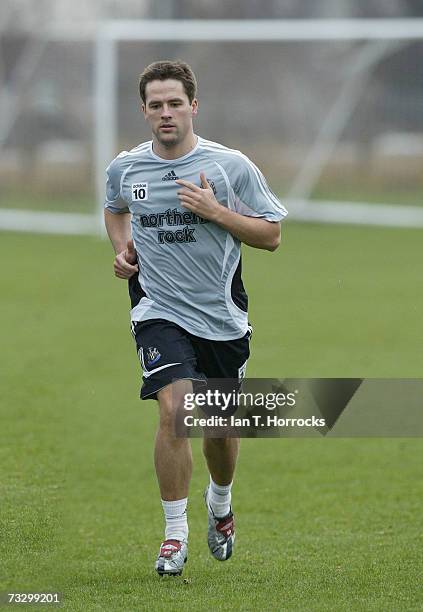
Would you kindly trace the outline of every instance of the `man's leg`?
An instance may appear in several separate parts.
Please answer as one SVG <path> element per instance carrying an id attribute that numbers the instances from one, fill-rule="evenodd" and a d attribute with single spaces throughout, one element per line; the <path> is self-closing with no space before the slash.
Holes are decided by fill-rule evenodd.
<path id="1" fill-rule="evenodd" d="M 205 498 L 208 514 L 208 543 L 210 551 L 217 560 L 225 561 L 231 557 L 235 540 L 234 521 L 231 505 L 231 491 L 239 449 L 240 439 L 225 437 L 218 438 L 204 436 L 203 441 L 203 450 L 210 475 L 210 482 L 205 492 Z M 216 383 L 212 379 L 220 379 L 216 386 L 220 391 L 232 393 L 238 391 L 241 378 L 245 373 L 245 369 L 249 354 L 249 340 L 252 332 L 250 330 L 241 338 L 227 341 L 195 340 L 194 345 L 196 352 L 199 369 L 207 375 L 211 390 L 215 389 Z M 213 416 L 221 416 L 220 412 L 211 409 Z M 226 416 L 232 414 L 235 406 L 231 406 Z M 203 410 L 209 415 L 208 409 Z"/>
<path id="2" fill-rule="evenodd" d="M 175 434 L 175 418 L 178 410 L 182 405 L 184 393 L 192 392 L 192 385 L 191 381 L 182 380 L 167 386 L 157 393 L 159 405 L 159 426 L 156 437 L 154 457 L 162 504 L 165 517 L 165 539 L 161 546 L 159 556 L 156 563 L 156 570 L 161 575 L 168 574 L 177 575 L 181 574 L 187 557 L 188 527 L 187 514 L 188 491 L 192 472 L 192 457 L 191 448 L 188 438 L 178 438 Z"/>
<path id="3" fill-rule="evenodd" d="M 179 438 L 175 436 L 175 419 L 177 410 L 181 407 L 185 393 L 192 393 L 192 382 L 188 380 L 180 380 L 159 391 L 157 395 L 159 404 L 159 426 L 156 437 L 154 457 L 157 476 L 162 500 L 173 501 L 187 497 L 192 473 L 192 455 L 190 443 L 188 438 Z"/>
<path id="4" fill-rule="evenodd" d="M 228 485 L 232 482 L 239 450 L 239 446 L 240 442 L 239 438 L 205 438 L 203 440 L 203 451 L 212 480 L 217 484 L 224 486 Z"/>
<path id="5" fill-rule="evenodd" d="M 208 438 L 204 437 L 203 442 L 203 450 L 210 473 L 210 483 L 205 492 L 205 499 L 208 511 L 208 545 L 213 556 L 220 561 L 225 561 L 231 557 L 235 539 L 234 520 L 231 508 L 231 490 L 234 473 L 239 450 L 239 438 Z"/>
<path id="6" fill-rule="evenodd" d="M 230 511 L 231 495 L 231 490 L 239 449 L 240 442 L 239 438 L 211 438 L 203 437 L 203 452 L 206 460 L 210 475 L 210 484 L 208 492 L 208 501 L 216 517 L 224 517 L 228 515 Z"/>

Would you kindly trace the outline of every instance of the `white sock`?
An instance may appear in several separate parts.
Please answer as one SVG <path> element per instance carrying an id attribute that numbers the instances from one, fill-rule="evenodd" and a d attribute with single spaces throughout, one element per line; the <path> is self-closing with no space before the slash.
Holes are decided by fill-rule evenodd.
<path id="1" fill-rule="evenodd" d="M 165 530 L 165 540 L 171 539 L 188 541 L 187 503 L 189 498 L 185 498 L 175 501 L 169 501 L 161 500 L 165 517 L 165 521 L 166 525 Z"/>
<path id="2" fill-rule="evenodd" d="M 232 482 L 228 485 L 219 485 L 214 482 L 210 475 L 210 485 L 208 495 L 208 501 L 210 505 L 212 510 L 216 517 L 224 517 L 228 514 L 230 510 L 231 494 Z"/>

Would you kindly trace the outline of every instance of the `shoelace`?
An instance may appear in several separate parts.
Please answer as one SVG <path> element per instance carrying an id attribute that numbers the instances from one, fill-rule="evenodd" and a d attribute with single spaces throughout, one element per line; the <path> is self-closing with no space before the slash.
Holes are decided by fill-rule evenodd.
<path id="1" fill-rule="evenodd" d="M 160 556 L 165 557 L 171 557 L 174 552 L 178 552 L 181 548 L 181 543 L 175 540 L 168 540 L 164 542 L 163 542 L 160 549 Z"/>
<path id="2" fill-rule="evenodd" d="M 230 537 L 233 533 L 234 525 L 234 521 L 232 516 L 228 518 L 226 518 L 217 523 L 216 528 L 219 532 L 223 534 L 226 538 Z"/>

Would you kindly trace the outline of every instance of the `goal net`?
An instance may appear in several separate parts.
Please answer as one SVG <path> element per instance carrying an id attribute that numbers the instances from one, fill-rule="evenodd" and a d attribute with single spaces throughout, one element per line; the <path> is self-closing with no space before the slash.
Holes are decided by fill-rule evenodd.
<path id="1" fill-rule="evenodd" d="M 338 223 L 355 223 L 423 228 L 423 74 L 419 67 L 423 59 L 423 20 L 295 21 L 109 21 L 80 41 L 61 39 L 59 33 L 39 43 L 40 62 L 31 68 L 28 57 L 27 74 L 33 70 L 29 93 L 36 98 L 46 124 L 32 122 L 26 103 L 13 111 L 19 115 L 3 133 L 2 193 L 0 197 L 0 228 L 22 229 L 84 233 L 101 232 L 106 167 L 116 154 L 151 138 L 140 111 L 137 76 L 148 63 L 161 59 L 183 59 L 191 65 L 198 78 L 200 107 L 195 129 L 200 135 L 244 152 L 262 169 L 270 184 L 290 212 L 290 219 Z"/>

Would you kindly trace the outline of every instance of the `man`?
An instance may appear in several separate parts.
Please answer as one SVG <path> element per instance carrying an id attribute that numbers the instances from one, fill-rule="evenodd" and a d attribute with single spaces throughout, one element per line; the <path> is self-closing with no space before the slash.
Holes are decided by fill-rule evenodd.
<path id="1" fill-rule="evenodd" d="M 165 536 L 155 565 L 159 575 L 181 575 L 187 556 L 188 529 L 186 508 L 192 467 L 191 447 L 188 438 L 175 437 L 174 424 L 176 411 L 181 408 L 185 394 L 192 392 L 193 382 L 214 378 L 241 379 L 245 372 L 251 332 L 247 316 L 247 298 L 241 279 L 240 243 L 271 251 L 278 247 L 280 240 L 280 221 L 287 213 L 268 187 L 263 176 L 250 160 L 241 153 L 197 136 L 193 130 L 193 119 L 197 113 L 196 80 L 191 68 L 183 62 L 162 61 L 149 65 L 140 76 L 141 109 L 152 133 L 152 140 L 119 155 L 108 167 L 107 196 L 105 207 L 105 224 L 116 254 L 114 268 L 117 278 L 128 279 L 132 307 L 131 323 L 143 371 L 142 399 L 157 399 L 159 407 L 159 425 L 155 445 L 155 465 L 165 518 Z M 208 545 L 214 558 L 223 561 L 231 556 L 235 537 L 231 498 L 231 490 L 240 441 L 235 438 L 204 438 L 202 447 L 211 477 L 204 496 L 208 513 Z"/>

